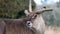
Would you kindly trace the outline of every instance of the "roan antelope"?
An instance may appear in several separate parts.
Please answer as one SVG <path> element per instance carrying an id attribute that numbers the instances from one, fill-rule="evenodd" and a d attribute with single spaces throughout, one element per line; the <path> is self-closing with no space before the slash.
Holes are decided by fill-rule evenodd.
<path id="1" fill-rule="evenodd" d="M 52 9 L 50 8 L 43 7 L 42 9 L 35 11 L 37 12 L 34 11 L 33 13 L 32 9 L 31 5 L 32 5 L 31 1 L 33 0 L 30 0 L 29 9 L 29 11 L 25 11 L 26 15 L 30 18 L 31 18 L 29 22 L 28 20 L 26 23 L 27 25 L 26 26 L 32 30 L 35 34 L 44 34 L 45 28 L 45 23 L 41 13 L 45 12 L 46 11 L 52 11 Z"/>
<path id="2" fill-rule="evenodd" d="M 31 19 L 25 23 L 28 24 L 26 26 L 32 30 L 35 34 L 44 34 L 45 28 L 45 23 L 41 13 L 45 12 L 46 11 L 51 11 L 53 9 L 42 9 L 36 12 L 26 12 L 27 16 Z"/>
<path id="3" fill-rule="evenodd" d="M 35 12 L 32 12 L 31 4 L 31 0 L 30 0 L 29 9 L 29 11 L 25 10 L 26 18 L 16 19 L 0 19 L 0 24 L 3 24 L 1 25 L 0 26 L 0 34 L 44 34 L 45 28 L 45 23 L 41 13 L 45 12 L 46 11 L 51 11 L 53 9 L 44 8 L 39 10 Z"/>

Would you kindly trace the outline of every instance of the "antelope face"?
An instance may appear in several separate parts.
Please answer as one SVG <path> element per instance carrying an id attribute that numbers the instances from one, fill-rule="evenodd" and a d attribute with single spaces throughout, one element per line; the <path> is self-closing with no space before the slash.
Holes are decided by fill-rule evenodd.
<path id="1" fill-rule="evenodd" d="M 46 11 L 52 11 L 52 9 L 48 8 L 50 9 L 46 8 L 48 9 L 45 8 L 40 10 L 39 10 L 36 12 L 31 12 L 33 11 L 27 12 L 29 11 L 25 10 L 25 13 L 29 20 L 27 21 L 26 22 L 26 26 L 32 30 L 34 32 L 36 33 L 34 34 L 44 34 L 45 28 L 45 23 L 41 13 L 45 12 Z"/>
<path id="2" fill-rule="evenodd" d="M 26 21 L 26 26 L 30 28 L 33 26 L 33 22 L 36 18 L 38 14 L 37 14 L 33 12 L 31 12 L 25 11 L 25 15 L 26 14 L 28 19 L 30 20 Z"/>
<path id="3" fill-rule="evenodd" d="M 40 10 L 36 12 L 31 12 L 33 11 L 30 12 L 26 10 L 25 9 L 25 13 L 27 17 L 27 18 L 30 20 L 26 21 L 26 26 L 32 30 L 35 31 L 36 30 L 39 34 L 41 30 L 41 34 L 43 30 L 44 32 L 45 27 L 45 23 L 43 18 L 41 14 L 42 13 L 46 11 L 52 11 L 52 9 L 43 9 L 41 10 Z"/>
<path id="4" fill-rule="evenodd" d="M 44 31 L 45 27 L 45 23 L 40 13 L 38 12 L 39 13 L 31 12 L 26 11 L 25 14 L 26 12 L 27 16 L 30 20 L 26 21 L 26 26 L 30 29 L 36 34 L 39 34 L 45 32 Z M 42 31 L 43 31 L 43 32 L 42 32 Z"/>
<path id="5" fill-rule="evenodd" d="M 31 8 L 32 4 L 32 0 L 30 0 L 29 3 L 29 13 L 28 10 L 25 10 L 25 13 L 27 17 L 27 18 L 30 20 L 26 21 L 26 26 L 32 30 L 34 32 L 36 33 L 34 34 L 44 34 L 45 27 L 45 23 L 41 14 L 42 13 L 46 11 L 50 11 L 52 10 L 47 8 L 46 10 L 46 7 L 44 7 L 36 12 L 32 12 L 32 6 Z"/>

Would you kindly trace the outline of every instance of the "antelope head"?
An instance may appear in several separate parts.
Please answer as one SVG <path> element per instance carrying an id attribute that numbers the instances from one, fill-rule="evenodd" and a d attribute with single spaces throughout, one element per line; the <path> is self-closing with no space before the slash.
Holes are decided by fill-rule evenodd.
<path id="1" fill-rule="evenodd" d="M 27 10 L 25 10 L 25 12 L 26 16 L 30 19 L 26 22 L 26 26 L 32 30 L 34 32 L 36 33 L 34 34 L 44 34 L 45 28 L 45 23 L 41 13 L 48 11 L 52 11 L 52 9 L 50 8 L 43 7 L 43 8 L 35 12 L 36 11 L 32 11 L 31 2 L 31 0 L 30 1 L 29 7 L 29 11 Z"/>
<path id="2" fill-rule="evenodd" d="M 36 11 L 29 10 L 31 11 L 25 10 L 25 13 L 29 20 L 27 22 L 29 26 L 30 24 L 30 28 L 32 26 L 32 22 L 39 16 L 42 16 L 42 13 L 49 11 L 53 11 L 52 10 L 51 8 L 43 8 L 39 10 L 35 12 Z"/>
<path id="3" fill-rule="evenodd" d="M 30 19 L 26 22 L 26 26 L 32 30 L 37 34 L 43 33 L 43 32 L 45 29 L 45 24 L 44 20 L 42 16 L 42 12 L 43 13 L 47 11 L 52 11 L 52 9 L 50 8 L 43 9 L 45 8 L 41 9 L 35 12 L 33 11 L 30 12 L 30 11 L 25 10 L 25 12 L 26 16 Z"/>

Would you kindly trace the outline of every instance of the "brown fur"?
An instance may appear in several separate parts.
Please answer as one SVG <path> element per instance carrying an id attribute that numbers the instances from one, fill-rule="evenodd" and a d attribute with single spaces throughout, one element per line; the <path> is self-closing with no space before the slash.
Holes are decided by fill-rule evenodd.
<path id="1" fill-rule="evenodd" d="M 0 34 L 34 34 L 34 33 L 22 23 L 26 22 L 22 19 L 0 19 Z"/>

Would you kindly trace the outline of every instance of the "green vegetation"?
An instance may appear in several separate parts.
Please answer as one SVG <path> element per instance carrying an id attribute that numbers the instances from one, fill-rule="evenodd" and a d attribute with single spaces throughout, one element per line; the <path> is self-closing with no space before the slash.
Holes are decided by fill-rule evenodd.
<path id="1" fill-rule="evenodd" d="M 12 18 L 16 18 L 17 14 L 20 10 L 24 10 L 24 9 L 28 8 L 28 4 L 29 0 L 0 0 L 0 18 L 6 18 L 4 17 Z"/>

